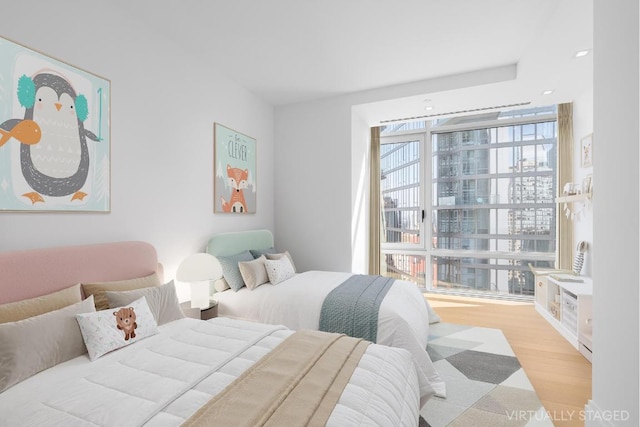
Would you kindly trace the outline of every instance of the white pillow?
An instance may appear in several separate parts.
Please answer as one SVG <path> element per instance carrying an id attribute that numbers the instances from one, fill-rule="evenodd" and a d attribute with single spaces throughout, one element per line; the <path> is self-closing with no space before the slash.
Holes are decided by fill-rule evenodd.
<path id="1" fill-rule="evenodd" d="M 294 276 L 295 272 L 294 268 L 288 256 L 282 256 L 281 258 L 273 260 L 266 259 L 264 262 L 268 277 L 270 282 L 275 285 L 285 280 Z"/>
<path id="2" fill-rule="evenodd" d="M 84 313 L 95 312 L 93 296 L 67 307 L 17 321 L 0 324 L 0 393 L 13 385 L 41 371 L 86 353 L 86 349 L 76 319 L 77 313 Z"/>
<path id="3" fill-rule="evenodd" d="M 155 319 L 158 325 L 161 325 L 185 317 L 180 307 L 173 280 L 163 285 L 119 292 L 109 291 L 105 291 L 104 294 L 108 299 L 110 307 L 122 307 L 144 296 Z"/>
<path id="4" fill-rule="evenodd" d="M 265 266 L 266 257 L 263 255 L 252 261 L 243 261 L 238 263 L 239 269 L 246 286 L 248 288 L 252 290 L 261 285 L 268 282 L 269 280 Z"/>
<path id="5" fill-rule="evenodd" d="M 297 270 L 290 254 L 288 251 L 284 251 L 286 252 L 278 253 L 264 253 L 265 257 L 269 260 L 276 260 L 286 256 L 289 260 L 293 268 L 294 272 L 297 272 Z"/>
<path id="6" fill-rule="evenodd" d="M 136 342 L 147 337 L 158 333 L 157 324 L 146 301 L 146 297 L 141 297 L 125 307 L 119 307 L 86 314 L 77 314 L 76 316 L 91 362 L 109 352 Z"/>
<path id="7" fill-rule="evenodd" d="M 214 289 L 218 292 L 223 292 L 229 289 L 230 289 L 230 287 L 226 280 L 225 281 L 224 277 L 214 281 Z"/>
<path id="8" fill-rule="evenodd" d="M 425 300 L 427 308 L 429 321 L 429 324 L 432 324 L 441 322 L 441 320 L 440 316 L 436 313 L 427 299 L 425 297 Z"/>

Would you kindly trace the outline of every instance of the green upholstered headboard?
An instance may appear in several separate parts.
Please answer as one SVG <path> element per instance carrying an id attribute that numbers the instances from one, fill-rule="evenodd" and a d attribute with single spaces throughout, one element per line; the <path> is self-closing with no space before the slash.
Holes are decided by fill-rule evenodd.
<path id="1" fill-rule="evenodd" d="M 247 250 L 254 249 L 258 250 L 263 249 L 268 249 L 274 247 L 274 243 L 273 234 L 268 230 L 265 229 L 261 230 L 254 230 L 235 232 L 226 232 L 215 235 L 209 239 L 205 252 L 215 256 L 227 256 L 236 254 Z"/>

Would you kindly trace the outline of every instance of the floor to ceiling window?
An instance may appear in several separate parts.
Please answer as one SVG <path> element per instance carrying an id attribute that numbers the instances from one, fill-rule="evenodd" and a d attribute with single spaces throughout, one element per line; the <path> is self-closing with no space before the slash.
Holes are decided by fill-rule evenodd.
<path id="1" fill-rule="evenodd" d="M 533 295 L 533 277 L 527 265 L 550 266 L 554 265 L 556 246 L 556 206 L 554 202 L 556 192 L 557 132 L 555 106 L 541 108 L 391 125 L 381 128 L 381 182 L 383 218 L 381 273 L 410 280 L 432 291 L 457 292 L 472 292 L 478 294 L 525 296 Z"/>

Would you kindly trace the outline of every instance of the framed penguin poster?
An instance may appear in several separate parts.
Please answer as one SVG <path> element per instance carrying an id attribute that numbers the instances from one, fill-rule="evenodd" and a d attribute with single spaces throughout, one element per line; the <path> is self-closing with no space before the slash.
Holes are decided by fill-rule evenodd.
<path id="1" fill-rule="evenodd" d="M 0 211 L 53 211 L 110 212 L 110 81 L 7 39 L 0 37 Z"/>
<path id="2" fill-rule="evenodd" d="M 248 136 L 217 123 L 214 123 L 214 212 L 238 214 L 256 213 L 256 140 Z"/>

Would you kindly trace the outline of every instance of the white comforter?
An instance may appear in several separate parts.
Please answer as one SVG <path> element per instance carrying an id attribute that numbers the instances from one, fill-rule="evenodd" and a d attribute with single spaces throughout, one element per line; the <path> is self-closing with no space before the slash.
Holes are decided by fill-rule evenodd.
<path id="1" fill-rule="evenodd" d="M 160 326 L 160 333 L 108 354 L 93 362 L 85 355 L 69 361 L 35 375 L 0 394 L 0 426 L 84 426 L 88 425 L 111 426 L 177 426 L 190 417 L 194 412 L 256 361 L 293 332 L 280 327 L 221 318 L 205 322 L 193 319 L 182 319 Z M 331 416 L 327 425 L 338 426 L 366 425 L 377 426 L 416 426 L 420 404 L 419 379 L 411 356 L 407 351 L 375 345 L 370 345 L 351 378 Z"/>
<path id="2" fill-rule="evenodd" d="M 272 324 L 281 324 L 293 330 L 306 329 L 318 330 L 321 308 L 326 296 L 349 277 L 352 273 L 321 271 L 310 271 L 301 273 L 274 286 L 269 283 L 251 290 L 243 288 L 237 292 L 230 290 L 214 295 L 218 302 L 218 315 Z M 445 385 L 434 367 L 426 349 L 429 330 L 429 317 L 425 298 L 414 284 L 406 281 L 396 280 L 380 305 L 378 321 L 377 343 L 409 350 L 414 357 L 424 380 L 421 387 L 422 395 L 432 395 L 445 396 Z"/>

